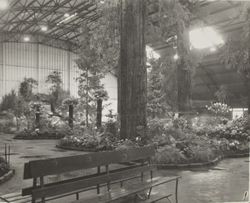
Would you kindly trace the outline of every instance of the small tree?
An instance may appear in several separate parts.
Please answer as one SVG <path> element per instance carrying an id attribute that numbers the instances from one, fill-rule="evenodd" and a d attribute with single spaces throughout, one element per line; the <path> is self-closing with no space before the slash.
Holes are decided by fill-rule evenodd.
<path id="1" fill-rule="evenodd" d="M 45 81 L 50 84 L 51 84 L 50 90 L 49 99 L 48 98 L 51 108 L 51 112 L 54 113 L 55 113 L 56 108 L 60 106 L 61 105 L 63 100 L 69 96 L 69 93 L 63 90 L 62 85 L 61 73 L 57 71 L 53 71 L 52 73 L 47 76 L 47 80 Z"/>
<path id="2" fill-rule="evenodd" d="M 217 91 L 215 92 L 215 96 L 216 98 L 219 102 L 228 104 L 229 96 L 230 98 L 230 93 L 228 87 L 225 85 L 221 85 Z"/>
<path id="3" fill-rule="evenodd" d="M 81 98 L 81 103 L 85 111 L 86 122 L 86 126 L 89 127 L 89 116 L 92 110 L 96 108 L 98 113 L 97 114 L 98 120 L 97 124 L 99 127 L 100 123 L 102 106 L 102 101 L 107 98 L 107 93 L 104 89 L 104 87 L 100 80 L 104 77 L 105 71 L 99 62 L 99 60 L 101 57 L 97 50 L 95 46 L 92 46 L 91 41 L 91 32 L 88 26 L 86 24 L 83 28 L 83 33 L 81 47 L 81 51 L 79 55 L 79 59 L 76 62 L 81 72 L 80 76 L 76 79 L 79 83 L 79 88 L 78 93 Z"/>
<path id="4" fill-rule="evenodd" d="M 224 49 L 222 52 L 222 63 L 225 64 L 226 68 L 235 70 L 241 75 L 245 88 L 245 93 L 247 100 L 248 113 L 250 116 L 250 8 L 248 8 L 245 13 L 242 14 L 245 15 L 246 19 L 244 26 L 242 26 L 242 30 L 241 35 L 242 36 L 235 38 L 235 36 L 230 37 L 224 47 Z"/>
<path id="5" fill-rule="evenodd" d="M 12 91 L 8 94 L 4 95 L 0 104 L 0 111 L 10 110 L 14 108 L 15 106 L 15 105 L 17 98 L 16 92 L 14 90 L 10 90 Z"/>
<path id="6" fill-rule="evenodd" d="M 34 94 L 33 95 L 33 90 L 36 86 L 37 88 L 38 82 L 32 78 L 24 78 L 24 80 L 20 83 L 19 90 L 19 95 L 23 97 L 23 98 L 26 102 L 30 102 L 33 98 Z"/>
<path id="7" fill-rule="evenodd" d="M 19 90 L 19 96 L 16 102 L 16 105 L 14 109 L 14 113 L 19 119 L 21 116 L 25 116 L 27 123 L 27 128 L 30 129 L 32 120 L 33 120 L 32 115 L 33 115 L 32 112 L 31 108 L 29 105 L 29 104 L 35 97 L 33 90 L 38 84 L 38 82 L 32 78 L 24 78 L 24 80 L 20 83 Z"/>
<path id="8" fill-rule="evenodd" d="M 164 89 L 163 84 L 164 86 L 164 80 L 163 69 L 162 64 L 160 59 L 158 60 L 151 60 L 150 63 L 151 65 L 150 70 L 152 70 L 148 73 L 147 90 L 147 113 L 149 117 L 153 118 L 157 117 L 161 117 L 165 115 L 169 106 L 168 106 Z"/>

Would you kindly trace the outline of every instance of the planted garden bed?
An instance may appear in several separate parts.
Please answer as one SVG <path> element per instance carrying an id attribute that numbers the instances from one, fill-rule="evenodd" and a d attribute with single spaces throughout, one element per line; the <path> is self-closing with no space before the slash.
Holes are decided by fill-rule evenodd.
<path id="1" fill-rule="evenodd" d="M 177 121 L 175 121 L 170 124 L 165 120 L 153 120 L 149 122 L 149 128 L 148 133 L 152 136 L 147 136 L 148 142 L 147 144 L 154 144 L 158 152 L 154 160 L 157 165 L 172 167 L 194 167 L 214 164 L 225 157 L 235 157 L 247 155 L 249 150 L 248 140 L 250 136 L 245 133 L 248 130 L 245 119 L 238 120 L 219 128 L 221 130 L 214 134 L 214 130 L 201 131 L 196 129 L 191 129 L 186 127 L 186 123 L 182 118 Z M 141 146 L 140 137 L 139 137 L 132 141 L 128 140 L 125 141 L 119 140 L 117 133 L 92 133 L 94 132 L 86 133 L 76 135 L 68 136 L 60 140 L 58 146 L 65 149 L 85 151 L 96 151 L 115 150 L 116 148 L 121 146 L 126 148 L 134 145 Z M 223 131 L 232 132 L 230 135 L 226 135 Z M 223 132 L 225 134 L 219 134 L 219 132 Z M 236 131 L 236 133 L 234 129 L 240 129 Z"/>
<path id="2" fill-rule="evenodd" d="M 71 132 L 62 129 L 60 130 L 56 130 L 45 131 L 41 131 L 37 129 L 33 130 L 25 130 L 21 132 L 17 133 L 16 134 L 14 138 L 15 139 L 33 140 L 34 139 L 61 139 L 69 134 Z"/>
<path id="3" fill-rule="evenodd" d="M 8 181 L 14 174 L 15 172 L 12 168 L 11 170 L 9 166 L 6 162 L 1 156 L 0 159 L 0 184 L 5 182 Z"/>

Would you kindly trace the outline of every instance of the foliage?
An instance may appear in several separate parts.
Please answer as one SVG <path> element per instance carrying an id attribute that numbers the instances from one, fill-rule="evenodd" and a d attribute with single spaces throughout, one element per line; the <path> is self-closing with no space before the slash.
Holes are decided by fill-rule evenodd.
<path id="1" fill-rule="evenodd" d="M 241 18 L 245 20 L 244 25 L 243 24 L 240 36 L 235 37 L 234 35 L 228 37 L 227 41 L 222 51 L 221 57 L 221 61 L 226 67 L 226 68 L 235 70 L 241 75 L 243 83 L 244 83 L 245 89 L 244 95 L 247 99 L 246 103 L 248 108 L 248 114 L 250 114 L 250 93 L 249 95 L 250 89 L 250 48 L 249 44 L 250 38 L 250 11 L 249 4 L 247 4 L 244 8 L 243 12 L 241 12 Z"/>
<path id="2" fill-rule="evenodd" d="M 78 100 L 74 98 L 70 97 L 65 99 L 64 99 L 62 103 L 62 105 L 67 106 L 71 105 L 76 106 L 78 104 Z"/>
<path id="3" fill-rule="evenodd" d="M 111 150 L 115 148 L 115 144 L 116 142 L 111 140 L 108 134 L 89 133 L 89 131 L 85 131 L 81 136 L 77 136 L 73 135 L 72 136 L 68 136 L 60 140 L 59 146 L 68 147 L 73 147 L 84 150 L 96 151 L 105 150 Z"/>
<path id="4" fill-rule="evenodd" d="M 27 102 L 31 101 L 34 96 L 33 91 L 33 90 L 38 84 L 38 82 L 32 78 L 24 78 L 24 80 L 20 83 L 19 90 L 19 95 L 22 96 L 23 99 Z"/>
<path id="5" fill-rule="evenodd" d="M 209 140 L 205 139 L 201 139 L 196 136 L 192 135 L 186 137 L 185 140 L 177 142 L 176 145 L 166 145 L 158 149 L 158 153 L 156 155 L 155 161 L 159 164 L 185 164 L 207 162 L 212 160 L 218 156 L 219 154 L 219 145 L 214 143 L 212 144 Z"/>
<path id="6" fill-rule="evenodd" d="M 15 91 L 13 90 L 11 90 L 11 92 L 7 94 L 2 97 L 2 100 L 0 104 L 0 111 L 4 111 L 12 109 L 15 107 L 15 102 L 17 98 L 17 95 Z"/>
<path id="7" fill-rule="evenodd" d="M 102 17 L 97 19 L 94 26 L 91 30 L 91 45 L 96 51 L 99 56 L 98 63 L 100 67 L 106 71 L 116 72 L 118 65 L 119 58 L 120 52 L 120 9 L 119 7 L 120 1 L 106 0 L 100 4 L 100 0 L 95 0 L 97 7 L 97 11 Z"/>
<path id="8" fill-rule="evenodd" d="M 7 173 L 10 169 L 8 165 L 1 156 L 0 159 L 0 177 Z"/>
<path id="9" fill-rule="evenodd" d="M 68 136 L 73 133 L 72 132 L 70 128 L 65 124 L 61 125 L 53 124 L 51 119 L 45 118 L 46 117 L 41 117 L 41 123 L 40 128 L 36 128 L 34 127 L 30 129 L 25 129 L 17 133 L 16 134 L 15 139 L 56 139 L 60 139 L 66 136 Z"/>
<path id="10" fill-rule="evenodd" d="M 206 109 L 213 114 L 217 116 L 226 116 L 230 111 L 230 107 L 226 104 L 218 102 L 214 102 L 216 103 L 212 103 L 210 106 L 206 106 Z"/>
<path id="11" fill-rule="evenodd" d="M 247 117 L 243 118 L 239 118 L 234 121 L 230 122 L 226 125 L 220 126 L 215 126 L 209 130 L 207 131 L 207 135 L 210 137 L 225 138 L 229 140 L 236 140 L 245 142 L 250 140 L 250 129 Z"/>
<path id="12" fill-rule="evenodd" d="M 114 136 L 118 137 L 119 135 L 119 126 L 118 122 L 112 119 L 109 119 L 105 124 L 104 128 L 106 133 L 109 133 L 113 135 Z"/>
<path id="13" fill-rule="evenodd" d="M 227 86 L 226 85 L 222 85 L 218 88 L 220 89 L 215 92 L 215 96 L 220 103 L 227 103 L 229 100 L 229 98 L 231 95 Z"/>
<path id="14" fill-rule="evenodd" d="M 80 104 L 85 111 L 86 119 L 86 125 L 88 126 L 89 120 L 89 116 L 95 112 L 90 110 L 96 109 L 96 105 L 98 99 L 106 100 L 108 96 L 103 84 L 101 84 L 101 79 L 104 77 L 105 69 L 99 65 L 100 54 L 97 48 L 91 44 L 91 34 L 89 26 L 84 24 L 83 28 L 83 32 L 79 57 L 76 61 L 78 67 L 81 71 L 81 73 L 77 80 L 79 82 L 78 89 L 78 94 L 81 98 L 80 100 Z"/>
<path id="15" fill-rule="evenodd" d="M 13 133 L 13 127 L 15 130 L 15 125 L 12 119 L 8 118 L 5 117 L 3 120 L 1 118 L 0 122 L 0 132 L 9 133 Z"/>
<path id="16" fill-rule="evenodd" d="M 150 61 L 151 67 L 150 66 L 151 71 L 148 73 L 147 92 L 147 110 L 148 116 L 152 118 L 165 116 L 168 110 L 171 109 L 168 107 L 174 103 L 173 99 L 177 97 L 173 95 L 175 93 L 174 88 L 171 84 L 175 83 L 174 77 L 172 80 L 169 78 L 167 79 L 168 76 L 172 75 L 172 73 L 171 68 L 174 66 L 163 66 L 166 64 L 163 64 L 161 59 L 157 60 L 152 60 Z M 167 70 L 168 68 L 169 72 L 168 75 L 166 70 L 166 68 Z M 167 94 L 171 92 L 173 93 L 171 94 Z M 171 91 L 167 91 L 170 90 L 171 88 Z"/>
<path id="17" fill-rule="evenodd" d="M 61 73 L 57 71 L 53 71 L 52 73 L 47 76 L 46 84 L 47 83 L 51 85 L 50 89 L 50 93 L 48 96 L 48 100 L 51 105 L 51 111 L 54 113 L 59 106 L 61 105 L 63 100 L 69 96 L 69 93 L 64 90 L 63 91 L 62 84 Z"/>

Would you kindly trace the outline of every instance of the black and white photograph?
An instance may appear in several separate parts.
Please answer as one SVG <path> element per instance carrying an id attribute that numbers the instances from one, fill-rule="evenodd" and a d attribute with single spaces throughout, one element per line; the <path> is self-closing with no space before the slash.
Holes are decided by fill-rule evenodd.
<path id="1" fill-rule="evenodd" d="M 0 203 L 250 203 L 249 159 L 250 137 L 250 0 L 0 0 Z"/>

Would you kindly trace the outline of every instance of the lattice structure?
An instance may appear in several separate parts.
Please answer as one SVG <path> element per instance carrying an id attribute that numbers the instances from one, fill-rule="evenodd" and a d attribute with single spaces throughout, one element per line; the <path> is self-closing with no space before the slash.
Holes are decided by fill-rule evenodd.
<path id="1" fill-rule="evenodd" d="M 23 37 L 28 34 L 31 42 L 36 42 L 63 48 L 75 49 L 78 43 L 80 32 L 80 27 L 82 23 L 87 21 L 89 23 L 93 22 L 99 17 L 96 9 L 96 5 L 90 0 L 11 0 L 8 10 L 0 11 L 0 23 L 1 41 L 23 41 Z M 42 27 L 45 27 L 46 31 L 42 31 Z"/>

